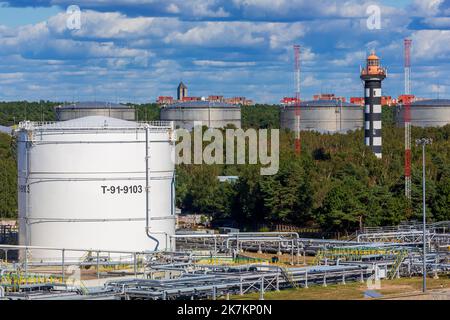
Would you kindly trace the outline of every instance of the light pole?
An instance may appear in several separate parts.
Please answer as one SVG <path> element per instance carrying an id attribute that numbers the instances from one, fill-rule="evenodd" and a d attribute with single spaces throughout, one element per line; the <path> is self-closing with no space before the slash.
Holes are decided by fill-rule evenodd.
<path id="1" fill-rule="evenodd" d="M 426 200 L 425 195 L 426 191 L 425 170 L 425 146 L 432 143 L 432 139 L 428 138 L 422 138 L 420 139 L 416 139 L 416 144 L 417 146 L 421 145 L 422 147 L 422 162 L 423 166 L 422 181 L 422 185 L 423 211 L 423 291 L 425 294 L 426 290 Z"/>

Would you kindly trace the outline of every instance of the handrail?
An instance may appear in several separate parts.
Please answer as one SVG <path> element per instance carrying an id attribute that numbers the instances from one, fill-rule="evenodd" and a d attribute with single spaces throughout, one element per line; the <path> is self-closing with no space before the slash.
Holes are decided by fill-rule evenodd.
<path id="1" fill-rule="evenodd" d="M 19 123 L 18 127 L 19 131 L 21 129 L 29 130 L 34 129 L 73 129 L 134 129 L 144 129 L 144 130 L 148 127 L 163 127 L 173 129 L 173 121 L 163 121 L 163 120 L 143 122 L 128 121 L 129 125 L 128 124 L 124 126 L 111 124 L 101 125 L 96 125 L 96 126 L 89 122 L 84 123 L 80 120 L 73 123 L 65 121 L 23 121 Z"/>
<path id="2" fill-rule="evenodd" d="M 61 251 L 63 250 L 68 251 L 83 252 L 87 251 L 102 252 L 114 253 L 143 254 L 149 254 L 156 253 L 153 251 L 138 251 L 116 250 L 103 249 L 83 248 L 67 248 L 59 247 L 61 248 L 55 247 L 38 246 L 18 245 L 14 245 L 0 244 L 0 249 L 10 249 L 14 250 L 15 249 L 20 250 L 18 249 L 39 250 L 48 250 Z"/>

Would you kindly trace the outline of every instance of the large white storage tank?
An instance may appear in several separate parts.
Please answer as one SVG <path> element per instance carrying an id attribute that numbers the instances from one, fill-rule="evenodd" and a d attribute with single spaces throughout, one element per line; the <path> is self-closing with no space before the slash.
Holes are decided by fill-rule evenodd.
<path id="1" fill-rule="evenodd" d="M 171 159 L 174 146 L 172 124 L 168 122 L 151 123 L 139 123 L 100 116 L 92 116 L 62 122 L 50 123 L 21 122 L 17 131 L 18 151 L 19 231 L 19 242 L 23 245 L 65 248 L 96 249 L 134 251 L 153 251 L 159 241 L 158 250 L 171 249 L 169 236 L 175 234 L 174 197 L 174 164 Z M 31 259 L 60 258 L 61 252 L 46 250 L 33 250 Z M 85 253 L 70 252 L 71 257 Z"/>

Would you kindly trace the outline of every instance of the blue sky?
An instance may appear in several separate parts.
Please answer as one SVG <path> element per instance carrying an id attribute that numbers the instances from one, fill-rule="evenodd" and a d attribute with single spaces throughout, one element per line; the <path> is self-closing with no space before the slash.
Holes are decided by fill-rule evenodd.
<path id="1" fill-rule="evenodd" d="M 229 96 L 246 96 L 258 102 L 276 103 L 284 96 L 293 96 L 293 44 L 301 44 L 301 97 L 306 100 L 318 92 L 331 92 L 348 97 L 362 95 L 362 86 L 359 77 L 359 68 L 369 50 L 375 49 L 389 73 L 383 84 L 384 94 L 395 96 L 403 92 L 403 38 L 408 37 L 413 40 L 412 55 L 412 90 L 416 95 L 424 97 L 450 97 L 450 0 L 384 1 L 328 0 L 319 1 L 303 0 L 91 0 L 37 0 L 0 1 L 0 100 L 95 100 L 145 102 L 154 101 L 158 95 L 173 95 L 180 79 L 188 85 L 190 95 L 203 96 L 218 94 Z M 66 21 L 71 17 L 65 12 L 70 5 L 78 5 L 81 10 L 81 29 L 69 29 Z M 367 28 L 367 9 L 371 4 L 380 7 L 381 29 Z"/>

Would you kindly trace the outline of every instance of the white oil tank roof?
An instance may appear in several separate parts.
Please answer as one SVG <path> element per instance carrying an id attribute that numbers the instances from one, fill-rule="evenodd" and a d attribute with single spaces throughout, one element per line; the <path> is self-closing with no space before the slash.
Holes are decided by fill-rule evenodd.
<path id="1" fill-rule="evenodd" d="M 310 100 L 308 101 L 301 101 L 300 104 L 301 107 L 334 107 L 338 106 L 347 107 L 360 107 L 359 105 L 351 104 L 353 103 L 344 102 L 337 100 Z"/>
<path id="2" fill-rule="evenodd" d="M 347 102 L 343 102 L 339 100 L 326 100 L 320 99 L 322 100 L 311 100 L 301 101 L 300 103 L 300 107 L 316 107 L 320 108 L 339 107 L 349 107 L 353 108 L 362 109 L 363 107 L 358 105 Z M 293 108 L 297 107 L 293 104 L 291 105 L 285 105 L 284 108 Z"/>
<path id="3" fill-rule="evenodd" d="M 87 101 L 83 102 L 78 102 L 67 104 L 65 104 L 57 106 L 57 108 L 68 109 L 132 109 L 132 107 L 127 105 L 108 102 L 92 101 Z"/>
<path id="4" fill-rule="evenodd" d="M 61 122 L 62 125 L 66 124 L 68 126 L 76 125 L 80 124 L 91 126 L 101 126 L 103 125 L 123 127 L 135 127 L 138 123 L 131 121 L 124 120 L 105 116 L 86 116 L 88 117 L 83 117 L 69 120 Z"/>
<path id="5" fill-rule="evenodd" d="M 172 126 L 170 121 L 161 121 L 145 123 L 124 120 L 110 117 L 102 116 L 88 116 L 65 121 L 41 123 L 37 122 L 22 122 L 20 125 L 21 128 L 28 129 L 53 129 L 76 128 L 142 128 L 148 125 L 156 127 L 164 127 L 171 128 Z"/>
<path id="6" fill-rule="evenodd" d="M 418 100 L 412 103 L 411 106 L 415 107 L 417 106 L 444 107 L 449 107 L 450 105 L 450 99 L 428 99 L 424 100 Z"/>
<path id="7" fill-rule="evenodd" d="M 241 108 L 238 105 L 222 102 L 200 101 L 202 100 L 199 101 L 191 101 L 179 102 L 172 104 L 166 106 L 165 108 L 170 109 L 191 108 L 189 109 L 200 108 L 222 108 L 233 109 L 237 109 Z"/>

